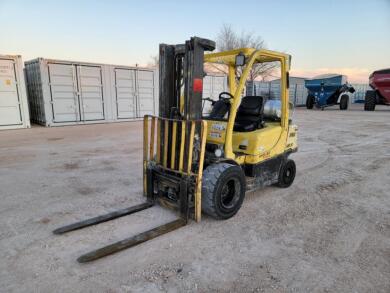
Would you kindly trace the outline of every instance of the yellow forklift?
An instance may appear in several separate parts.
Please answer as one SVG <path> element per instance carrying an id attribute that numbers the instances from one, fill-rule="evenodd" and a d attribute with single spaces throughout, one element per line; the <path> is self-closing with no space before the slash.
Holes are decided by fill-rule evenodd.
<path id="1" fill-rule="evenodd" d="M 294 161 L 288 158 L 290 154 L 297 151 L 297 127 L 293 125 L 289 115 L 289 70 L 291 57 L 286 54 L 262 49 L 244 48 L 222 52 L 204 54 L 215 49 L 215 42 L 197 37 L 193 37 L 182 44 L 174 45 L 160 44 L 159 87 L 159 116 L 145 115 L 143 126 L 143 188 L 146 199 L 145 203 L 120 210 L 62 227 L 52 232 L 61 234 L 111 220 L 149 208 L 156 204 L 176 210 L 179 216 L 176 220 L 85 254 L 78 258 L 78 262 L 88 262 L 139 244 L 186 225 L 190 219 L 200 222 L 202 212 L 216 219 L 227 219 L 235 215 L 241 206 L 247 191 L 272 184 L 285 188 L 291 185 L 295 177 L 296 169 Z M 260 96 L 243 96 L 245 85 L 251 70 L 257 63 L 278 62 L 281 73 L 280 99 L 271 99 Z M 218 101 L 203 96 L 204 63 L 211 63 L 228 68 L 228 82 L 229 92 L 220 92 Z M 204 103 L 211 103 L 211 113 L 204 113 L 203 109 Z"/>

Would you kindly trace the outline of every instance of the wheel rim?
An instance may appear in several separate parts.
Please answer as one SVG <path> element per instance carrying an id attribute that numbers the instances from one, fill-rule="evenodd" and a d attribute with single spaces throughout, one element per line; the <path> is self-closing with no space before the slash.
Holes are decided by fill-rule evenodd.
<path id="1" fill-rule="evenodd" d="M 293 166 L 290 165 L 285 168 L 283 176 L 283 180 L 285 184 L 289 184 L 293 179 L 294 181 L 294 173 Z"/>
<path id="2" fill-rule="evenodd" d="M 229 209 L 234 208 L 240 197 L 241 189 L 241 188 L 240 184 L 238 180 L 239 179 L 233 178 L 226 182 L 221 191 L 220 203 L 223 208 L 225 209 Z"/>

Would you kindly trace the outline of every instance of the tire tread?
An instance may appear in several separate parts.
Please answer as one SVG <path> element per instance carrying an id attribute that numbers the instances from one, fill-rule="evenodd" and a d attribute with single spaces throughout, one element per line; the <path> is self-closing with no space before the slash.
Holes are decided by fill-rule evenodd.
<path id="1" fill-rule="evenodd" d="M 367 91 L 365 97 L 364 110 L 367 111 L 373 111 L 375 110 L 376 100 L 376 95 L 375 91 Z"/>
<path id="2" fill-rule="evenodd" d="M 202 184 L 202 211 L 212 217 L 216 219 L 222 219 L 222 217 L 217 213 L 216 208 L 214 201 L 214 191 L 216 187 L 221 174 L 229 168 L 235 167 L 237 166 L 229 163 L 218 163 L 209 166 L 205 169 L 203 173 Z"/>

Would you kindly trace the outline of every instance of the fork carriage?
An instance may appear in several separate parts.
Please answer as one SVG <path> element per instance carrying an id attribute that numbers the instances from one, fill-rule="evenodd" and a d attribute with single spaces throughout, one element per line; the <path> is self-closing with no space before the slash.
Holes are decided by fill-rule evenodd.
<path id="1" fill-rule="evenodd" d="M 201 220 L 201 196 L 202 176 L 205 151 L 207 128 L 207 122 L 204 120 L 181 120 L 164 118 L 147 115 L 144 118 L 144 134 L 143 157 L 144 175 L 143 179 L 144 193 L 149 202 L 159 201 L 162 205 L 173 208 L 180 211 L 181 218 L 187 221 L 190 216 L 198 222 Z"/>

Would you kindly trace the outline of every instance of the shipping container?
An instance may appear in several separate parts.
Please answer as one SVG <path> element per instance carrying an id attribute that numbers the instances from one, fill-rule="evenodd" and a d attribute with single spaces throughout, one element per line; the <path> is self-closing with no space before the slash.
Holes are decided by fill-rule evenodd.
<path id="1" fill-rule="evenodd" d="M 157 104 L 157 75 L 154 69 L 103 64 L 57 60 L 38 58 L 25 63 L 26 76 L 31 117 L 31 121 L 47 126 L 56 126 L 78 124 L 101 123 L 123 121 L 140 118 L 147 114 L 156 114 Z"/>
<path id="2" fill-rule="evenodd" d="M 26 88 L 24 76 L 22 58 L 18 55 L 0 55 L 0 130 L 7 129 L 26 128 L 30 127 L 29 113 L 26 92 Z"/>

